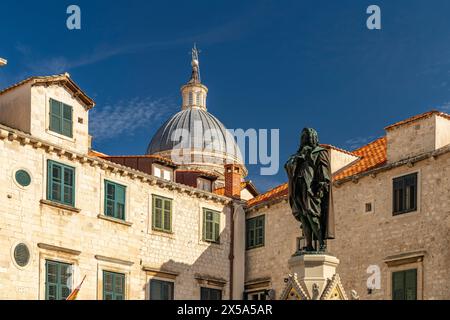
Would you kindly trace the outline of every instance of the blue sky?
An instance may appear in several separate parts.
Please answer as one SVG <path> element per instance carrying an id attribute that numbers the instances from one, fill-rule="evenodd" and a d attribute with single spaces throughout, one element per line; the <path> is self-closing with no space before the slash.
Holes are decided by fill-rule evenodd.
<path id="1" fill-rule="evenodd" d="M 450 2 L 445 0 L 422 1 L 414 0 L 379 1 L 350 0 L 282 1 L 210 1 L 202 0 L 180 1 L 17 1 L 3 0 L 0 15 L 0 56 L 8 59 L 8 66 L 0 69 L 0 88 L 4 87 L 31 75 L 44 75 L 67 72 L 97 104 L 91 115 L 90 127 L 94 137 L 94 149 L 110 154 L 143 154 L 152 136 L 164 120 L 180 108 L 179 87 L 188 80 L 190 73 L 189 51 L 194 41 L 203 50 L 200 58 L 203 82 L 209 87 L 208 110 L 230 128 L 280 128 L 280 173 L 275 176 L 259 176 L 259 166 L 249 166 L 251 178 L 262 191 L 286 180 L 282 167 L 285 159 L 297 149 L 299 133 L 304 126 L 312 126 L 319 131 L 321 141 L 351 150 L 383 135 L 383 127 L 402 119 L 432 109 L 450 110 Z M 82 14 L 81 30 L 71 31 L 66 28 L 66 7 L 71 4 L 79 4 Z M 381 7 L 382 30 L 369 31 L 366 27 L 366 8 L 373 3 Z"/>

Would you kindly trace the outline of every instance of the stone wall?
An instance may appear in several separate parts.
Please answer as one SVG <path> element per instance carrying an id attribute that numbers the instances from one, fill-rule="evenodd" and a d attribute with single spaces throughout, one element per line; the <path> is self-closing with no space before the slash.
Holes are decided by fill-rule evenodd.
<path id="1" fill-rule="evenodd" d="M 333 189 L 336 230 L 336 239 L 328 241 L 329 252 L 339 258 L 340 264 L 337 270 L 347 293 L 355 289 L 362 299 L 391 299 L 391 282 L 392 272 L 412 268 L 418 269 L 418 299 L 450 299 L 450 252 L 448 248 L 450 241 L 450 153 L 446 153 L 434 159 L 433 157 L 416 163 L 412 168 L 406 165 L 380 173 L 373 177 L 369 176 L 360 179 L 357 183 L 349 182 Z M 271 288 L 275 289 L 277 298 L 284 287 L 284 280 L 290 271 L 286 262 L 295 250 L 295 240 L 300 234 L 297 221 L 292 217 L 289 205 L 284 199 L 275 204 L 247 212 L 247 218 L 262 214 L 266 214 L 265 246 L 246 251 L 246 283 L 263 282 L 264 278 L 271 278 Z M 392 215 L 392 178 L 414 172 L 419 172 L 418 211 L 396 216 Z M 369 266 L 379 266 L 381 273 L 381 287 L 368 294 L 367 281 L 370 275 L 366 272 Z M 366 212 L 366 203 L 372 203 L 372 212 Z"/>
<path id="2" fill-rule="evenodd" d="M 334 189 L 334 200 L 336 216 L 336 240 L 330 241 L 330 251 L 341 260 L 338 270 L 346 290 L 355 289 L 363 299 L 391 299 L 391 272 L 403 269 L 414 268 L 419 270 L 418 297 L 425 299 L 450 299 L 450 282 L 448 276 L 450 269 L 450 251 L 448 250 L 450 221 L 450 152 L 435 159 L 431 158 L 417 163 L 412 167 L 404 166 L 379 174 L 374 177 L 367 176 L 356 183 L 348 182 Z M 418 211 L 392 216 L 392 178 L 418 171 Z M 366 283 L 369 276 L 366 269 L 371 265 L 379 266 L 381 273 L 381 288 L 368 295 Z M 365 213 L 365 202 L 372 202 L 373 212 Z M 390 267 L 390 260 L 397 260 L 393 267 Z"/>
<path id="3" fill-rule="evenodd" d="M 246 274 L 245 278 L 247 287 L 252 284 L 253 289 L 257 289 L 260 282 L 262 289 L 273 289 L 277 298 L 279 297 L 285 285 L 284 280 L 289 275 L 288 259 L 295 253 L 297 240 L 301 231 L 298 223 L 292 215 L 287 202 L 283 201 L 282 202 L 269 207 L 247 213 L 247 219 L 261 215 L 265 215 L 265 243 L 263 247 L 254 248 L 246 251 Z M 265 283 L 270 280 L 270 286 L 266 288 Z"/>
<path id="4" fill-rule="evenodd" d="M 75 264 L 72 285 L 76 286 L 83 276 L 87 276 L 79 295 L 79 299 L 102 299 L 102 269 L 126 273 L 127 299 L 143 299 L 148 297 L 147 282 L 154 274 L 161 277 L 161 273 L 147 272 L 142 268 L 167 271 L 178 274 L 175 278 L 175 299 L 200 299 L 200 283 L 209 286 L 223 288 L 223 298 L 229 297 L 230 216 L 228 207 L 211 194 L 190 191 L 188 187 L 183 191 L 172 183 L 152 184 L 122 170 L 112 170 L 101 161 L 97 163 L 78 157 L 73 157 L 68 153 L 62 154 L 40 144 L 24 143 L 25 139 L 8 139 L 3 134 L 0 143 L 0 249 L 0 299 L 45 299 L 45 259 L 52 259 Z M 76 185 L 75 206 L 79 212 L 40 202 L 46 199 L 46 162 L 50 159 L 76 167 Z M 126 185 L 126 224 L 103 217 L 104 189 L 104 178 Z M 151 200 L 153 193 L 173 199 L 173 233 L 169 234 L 153 231 L 151 225 Z M 221 229 L 220 244 L 211 244 L 202 241 L 202 208 L 209 208 L 221 212 Z M 31 249 L 31 261 L 25 268 L 18 267 L 13 260 L 12 251 L 16 244 L 24 241 Z M 14 174 L 17 169 L 25 169 L 31 174 L 32 184 L 24 188 L 15 183 Z"/>

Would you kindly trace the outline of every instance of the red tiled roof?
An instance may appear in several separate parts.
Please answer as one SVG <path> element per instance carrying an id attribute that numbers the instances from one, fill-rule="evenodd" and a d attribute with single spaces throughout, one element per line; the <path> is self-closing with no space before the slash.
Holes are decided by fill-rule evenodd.
<path id="1" fill-rule="evenodd" d="M 270 200 L 274 200 L 288 195 L 288 185 L 289 184 L 285 183 L 283 184 L 278 186 L 270 190 L 263 194 L 261 194 L 254 198 L 247 201 L 247 205 L 250 207 Z"/>
<path id="2" fill-rule="evenodd" d="M 159 155 L 102 155 L 104 156 L 99 156 L 108 160 L 109 160 L 112 158 L 148 158 L 158 160 L 165 164 L 167 164 L 175 167 L 176 166 L 172 160 L 166 158 Z"/>
<path id="3" fill-rule="evenodd" d="M 107 157 L 107 155 L 103 153 L 93 150 L 90 150 L 88 153 L 89 156 L 97 157 L 104 158 L 102 157 Z"/>
<path id="4" fill-rule="evenodd" d="M 379 166 L 387 162 L 387 141 L 386 137 L 382 137 L 352 152 L 359 157 L 361 158 L 351 166 L 336 174 L 333 177 L 335 181 L 364 172 Z"/>
<path id="5" fill-rule="evenodd" d="M 385 130 L 389 130 L 394 128 L 414 122 L 418 120 L 430 117 L 433 115 L 437 115 L 445 118 L 450 120 L 450 115 L 446 113 L 438 111 L 439 110 L 433 110 L 426 112 L 409 118 L 398 122 L 389 126 L 385 127 Z"/>

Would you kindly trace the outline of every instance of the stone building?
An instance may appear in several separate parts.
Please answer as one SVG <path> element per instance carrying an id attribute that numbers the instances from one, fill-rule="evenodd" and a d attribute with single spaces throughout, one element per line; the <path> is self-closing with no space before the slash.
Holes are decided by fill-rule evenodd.
<path id="1" fill-rule="evenodd" d="M 225 139 L 226 128 L 206 110 L 206 87 L 199 82 L 198 61 L 194 60 L 192 78 L 182 89 L 183 100 L 182 111 L 170 119 L 158 132 L 149 146 L 149 154 L 136 156 L 108 156 L 90 149 L 92 138 L 89 134 L 89 111 L 95 104 L 67 74 L 29 78 L 0 92 L 0 244 L 0 299 L 64 299 L 85 278 L 78 299 L 217 299 L 242 298 L 244 281 L 244 247 L 234 242 L 243 242 L 245 218 L 240 195 L 248 198 L 257 193 L 252 184 L 242 181 L 247 171 L 234 152 L 227 153 L 227 149 L 236 150 L 238 145 Z M 174 147 L 166 138 L 170 138 L 172 131 L 183 126 L 185 119 L 196 120 L 204 127 L 213 128 L 212 138 L 219 141 L 218 151 L 203 145 L 192 151 L 209 157 L 203 165 L 190 161 L 176 165 L 167 156 Z M 213 188 L 223 189 L 213 194 Z"/>
<path id="2" fill-rule="evenodd" d="M 180 111 L 165 122 L 150 141 L 146 155 L 107 155 L 91 149 L 92 138 L 89 133 L 89 111 L 95 103 L 67 74 L 30 78 L 0 91 L 0 269 L 0 299 L 64 299 L 85 278 L 78 299 L 280 299 L 289 271 L 287 260 L 302 244 L 301 231 L 286 201 L 287 184 L 281 185 L 261 195 L 246 177 L 247 171 L 238 147 L 222 123 L 208 111 L 206 101 L 208 88 L 201 82 L 197 52 L 194 46 L 191 78 L 181 89 L 182 103 Z M 367 299 L 450 299 L 448 232 L 450 225 L 449 202 L 450 116 L 433 110 L 387 127 L 386 136 L 351 152 L 328 145 L 334 179 L 333 200 L 336 222 L 336 239 L 328 241 L 329 250 L 340 259 L 338 270 L 343 286 Z M 370 276 L 374 288 L 366 289 Z"/>
<path id="3" fill-rule="evenodd" d="M 331 156 L 333 179 L 333 196 L 336 230 L 336 238 L 328 241 L 329 252 L 341 259 L 337 269 L 345 289 L 355 290 L 362 299 L 450 299 L 450 282 L 448 277 L 450 260 L 448 246 L 450 242 L 450 115 L 435 110 L 402 121 L 385 128 L 386 135 L 352 152 L 328 146 Z M 255 241 L 247 242 L 245 289 L 252 298 L 266 294 L 268 290 L 274 290 L 274 295 L 280 294 L 289 270 L 285 262 L 302 244 L 301 233 L 298 222 L 293 218 L 287 199 L 287 183 L 247 201 L 247 227 L 257 225 Z"/>

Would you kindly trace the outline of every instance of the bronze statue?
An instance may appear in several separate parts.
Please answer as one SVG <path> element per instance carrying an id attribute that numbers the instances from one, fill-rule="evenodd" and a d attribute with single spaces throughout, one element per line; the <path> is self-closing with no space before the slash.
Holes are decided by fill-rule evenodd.
<path id="1" fill-rule="evenodd" d="M 301 226 L 306 242 L 306 246 L 303 250 L 310 253 L 315 251 L 322 252 L 326 252 L 326 244 L 325 239 L 334 239 L 334 218 L 330 199 L 331 197 L 331 178 L 329 154 L 327 150 L 319 145 L 318 134 L 313 128 L 305 128 L 302 132 L 299 150 L 293 155 L 289 159 L 285 165 L 285 169 L 289 179 L 289 201 L 294 217 L 301 222 Z M 318 247 L 314 248 L 313 240 L 318 241 Z"/>

